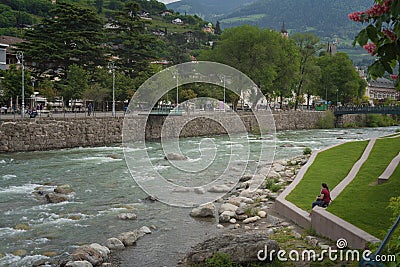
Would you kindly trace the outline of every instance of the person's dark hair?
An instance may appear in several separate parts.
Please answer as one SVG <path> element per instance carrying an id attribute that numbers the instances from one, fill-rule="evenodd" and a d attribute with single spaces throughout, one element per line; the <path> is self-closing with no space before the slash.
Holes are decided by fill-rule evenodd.
<path id="1" fill-rule="evenodd" d="M 322 183 L 322 187 L 327 189 L 329 192 L 329 189 L 326 183 Z"/>

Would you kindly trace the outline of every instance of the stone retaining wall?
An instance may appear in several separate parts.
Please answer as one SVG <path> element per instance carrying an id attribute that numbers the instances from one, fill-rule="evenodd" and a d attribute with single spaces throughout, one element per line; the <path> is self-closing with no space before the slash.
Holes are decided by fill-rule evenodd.
<path id="1" fill-rule="evenodd" d="M 20 120 L 4 120 L 0 121 L 0 152 L 12 152 L 23 151 L 46 150 L 77 147 L 98 146 L 121 142 L 122 138 L 123 118 L 101 117 L 88 117 L 84 118 L 62 118 L 58 119 L 48 118 L 40 118 Z M 233 113 L 216 113 L 207 117 L 195 118 L 197 116 L 170 116 L 170 119 L 176 122 L 183 119 L 189 120 L 178 136 L 185 137 L 226 134 L 224 127 L 232 132 L 240 131 L 240 126 L 234 119 Z M 324 112 L 289 111 L 273 113 L 276 130 L 289 130 L 308 129 L 315 128 L 316 123 L 324 114 Z M 151 140 L 160 139 L 162 126 L 166 117 L 164 116 L 151 116 L 146 124 L 146 116 L 140 115 L 133 117 L 134 128 L 146 125 L 146 140 Z M 239 113 L 247 131 L 252 132 L 257 130 L 258 125 L 254 116 L 249 113 Z M 172 134 L 175 130 L 173 126 L 166 130 L 168 134 Z M 138 140 L 139 136 L 137 132 L 133 131 L 133 140 Z"/>

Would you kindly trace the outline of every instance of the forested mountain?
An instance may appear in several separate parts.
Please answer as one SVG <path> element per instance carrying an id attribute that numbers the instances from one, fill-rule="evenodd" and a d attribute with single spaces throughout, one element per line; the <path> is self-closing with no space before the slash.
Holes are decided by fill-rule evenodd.
<path id="1" fill-rule="evenodd" d="M 199 14 L 213 21 L 219 19 L 223 28 L 246 24 L 255 25 L 276 30 L 280 30 L 284 20 L 289 32 L 312 32 L 321 37 L 330 37 L 353 38 L 360 26 L 348 19 L 347 14 L 352 12 L 366 9 L 373 4 L 373 0 L 293 0 L 267 0 L 245 1 L 217 0 L 200 1 L 192 0 L 184 0 L 168 5 L 168 7 L 180 10 L 186 10 L 191 13 L 196 13 L 202 6 L 203 8 Z M 241 5 L 232 10 L 233 2 L 241 2 Z M 209 2 L 214 4 L 208 8 L 204 8 L 208 5 L 202 2 Z"/>
<path id="2" fill-rule="evenodd" d="M 177 2 L 166 5 L 170 8 L 176 11 L 181 13 L 196 14 L 208 20 L 215 20 L 224 16 L 229 13 L 234 11 L 238 8 L 246 5 L 256 1 L 257 0 L 200 0 L 202 1 L 196 0 L 185 0 Z"/>

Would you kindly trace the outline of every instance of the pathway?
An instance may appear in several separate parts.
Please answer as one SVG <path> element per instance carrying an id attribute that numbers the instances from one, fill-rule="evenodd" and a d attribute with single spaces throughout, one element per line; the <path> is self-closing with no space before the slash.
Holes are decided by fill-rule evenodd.
<path id="1" fill-rule="evenodd" d="M 399 154 L 395 157 L 392 160 L 385 170 L 378 178 L 378 184 L 380 184 L 389 180 L 389 179 L 392 175 L 399 164 L 400 160 L 400 151 Z"/>

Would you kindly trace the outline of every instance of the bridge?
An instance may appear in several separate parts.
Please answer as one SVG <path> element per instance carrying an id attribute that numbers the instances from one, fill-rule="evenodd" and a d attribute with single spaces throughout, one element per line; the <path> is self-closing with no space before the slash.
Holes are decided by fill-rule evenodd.
<path id="1" fill-rule="evenodd" d="M 340 107 L 333 110 L 336 117 L 339 116 L 347 114 L 389 114 L 400 115 L 400 106 L 385 106 L 365 107 L 359 106 L 361 107 Z"/>

